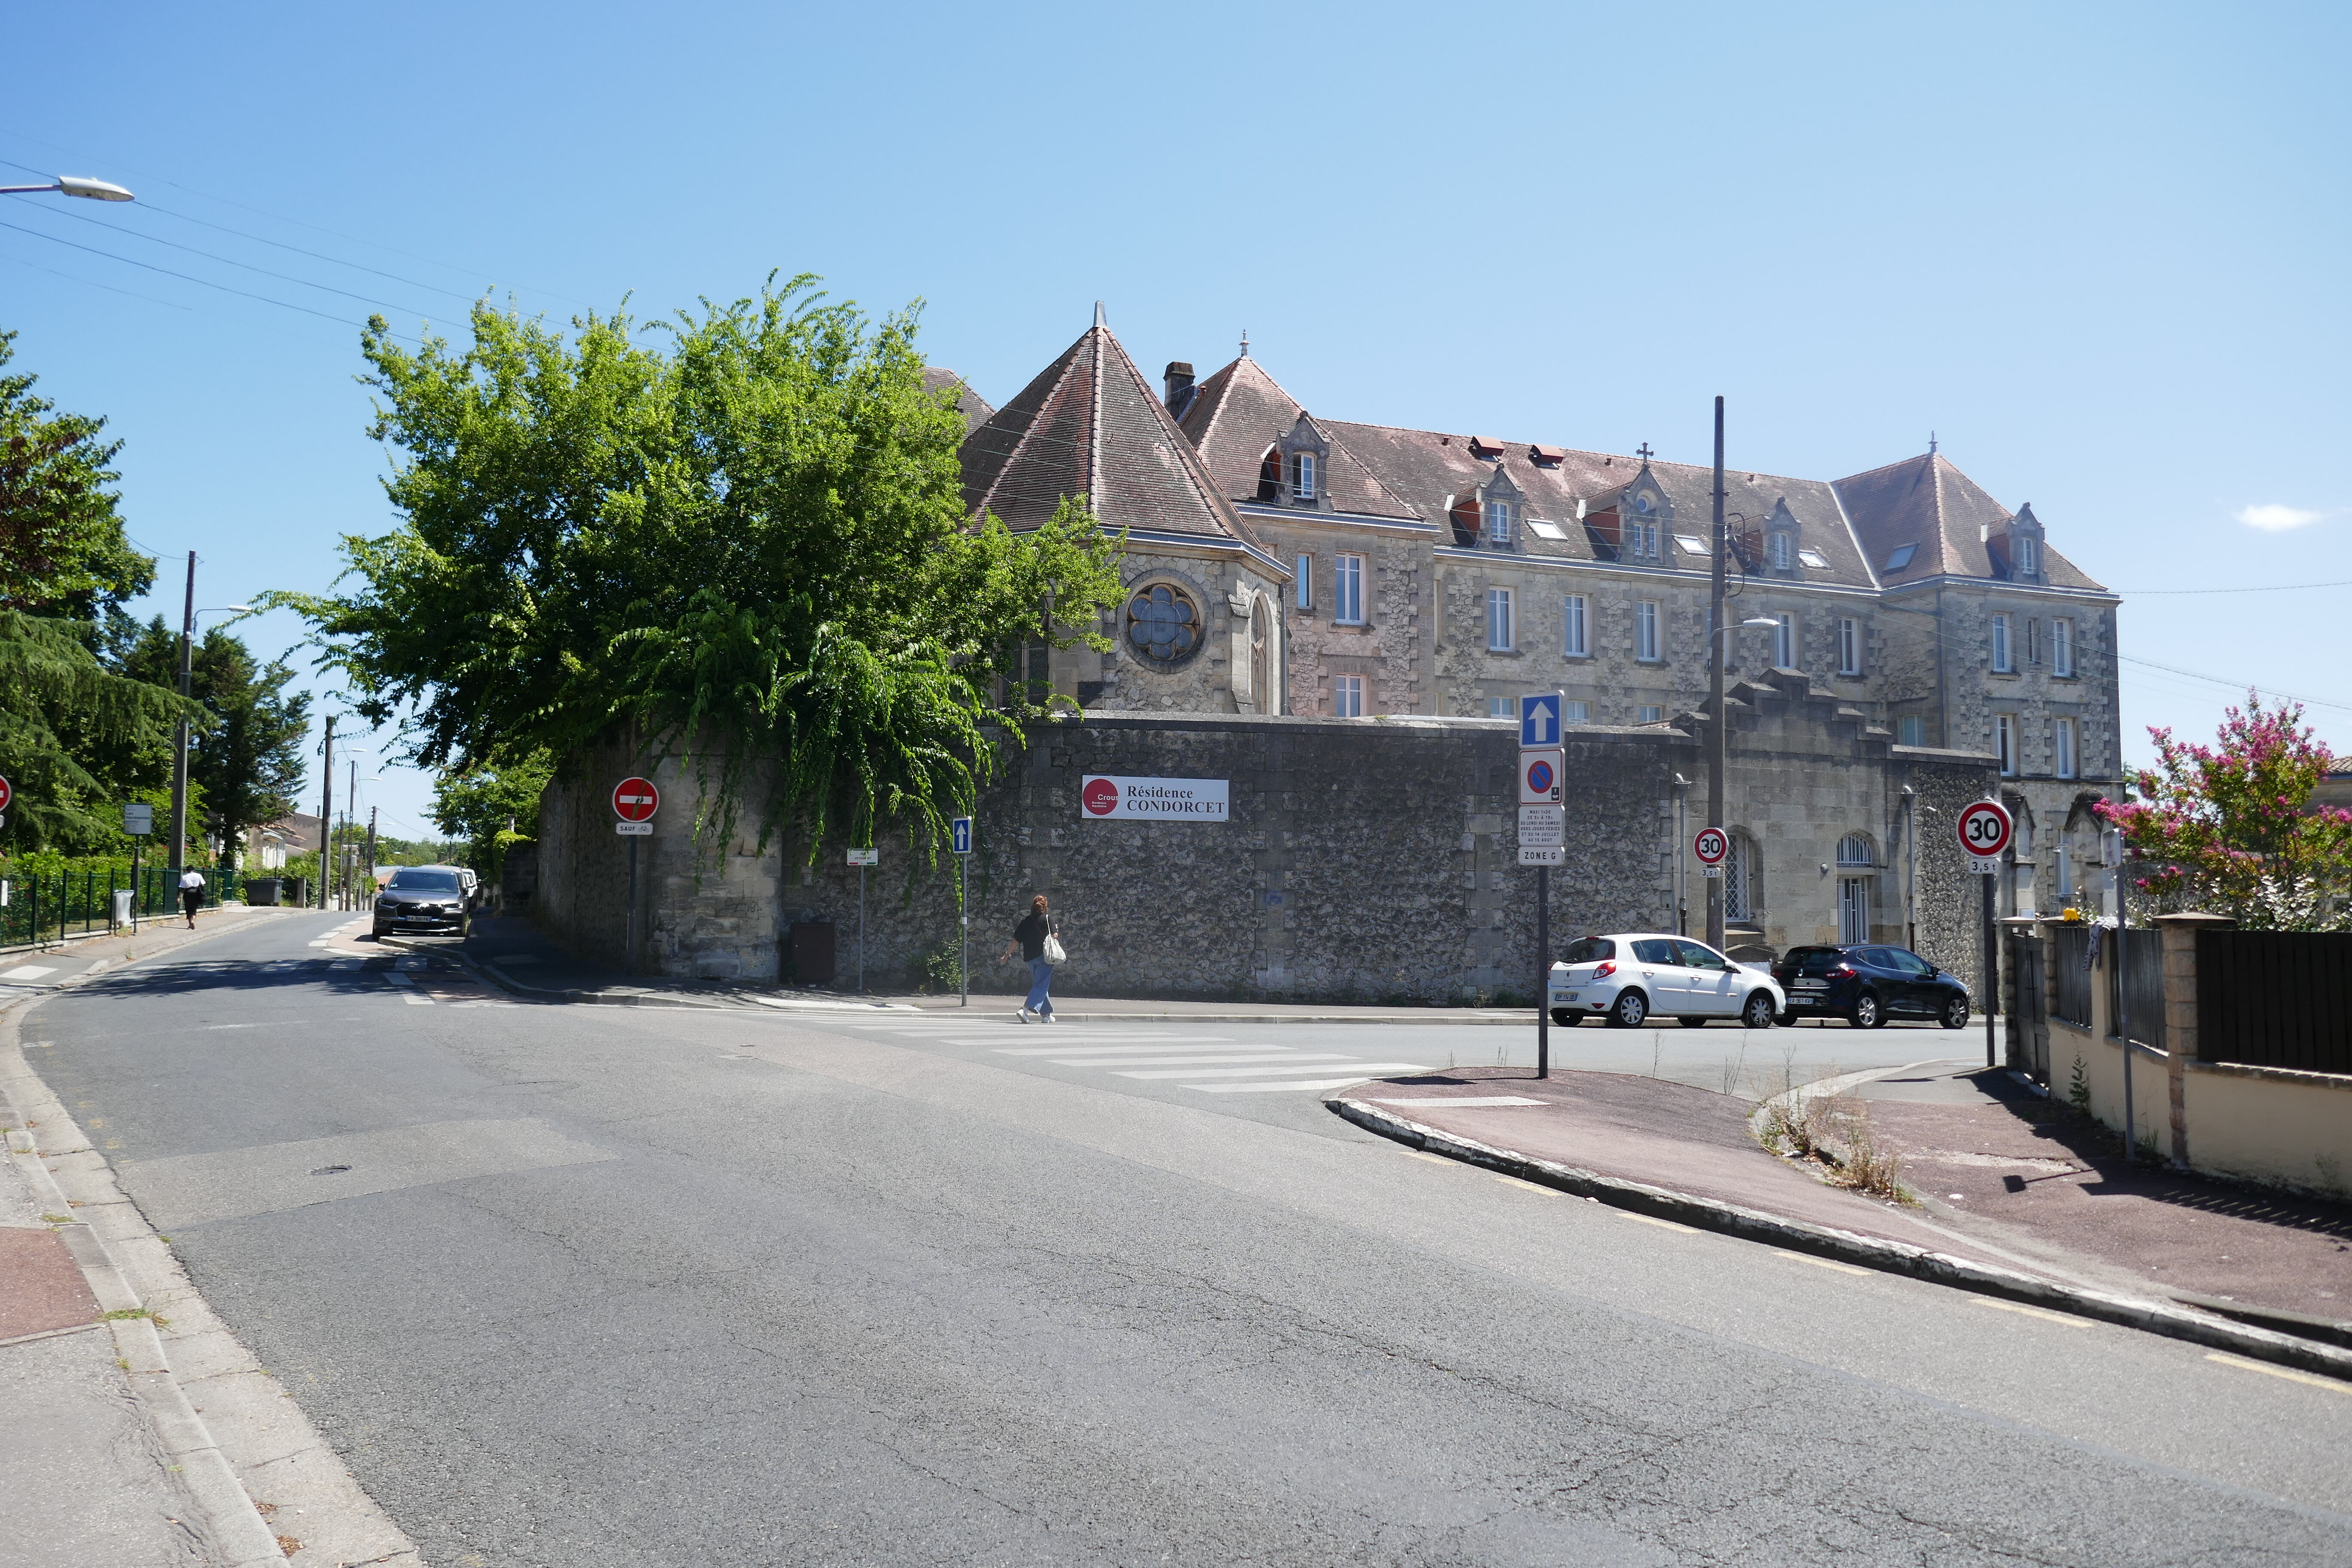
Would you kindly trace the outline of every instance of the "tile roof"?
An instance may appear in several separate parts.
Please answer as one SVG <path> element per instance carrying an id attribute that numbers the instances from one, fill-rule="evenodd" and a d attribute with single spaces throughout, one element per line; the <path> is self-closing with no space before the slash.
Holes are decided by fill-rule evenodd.
<path id="1" fill-rule="evenodd" d="M 1234 501 L 1256 500 L 1263 459 L 1269 446 L 1290 432 L 1305 409 L 1252 359 L 1241 357 L 1200 383 L 1180 426 L 1195 446 L 1222 495 Z M 1321 486 L 1335 509 L 1371 516 L 1406 518 L 1417 515 L 1408 502 L 1388 491 L 1332 434 L 1328 423 L 1318 419 L 1317 424 L 1332 448 Z"/>
<path id="2" fill-rule="evenodd" d="M 1941 574 L 1982 578 L 1996 576 L 1995 560 L 1979 531 L 1997 540 L 2004 537 L 2012 514 L 1939 453 L 1930 453 L 1836 481 L 1837 490 L 1884 583 L 1892 585 Z M 2052 586 L 2104 591 L 2097 583 L 2045 543 L 2042 555 L 2045 580 Z M 1888 568 L 1887 563 L 1905 543 L 1918 546 L 1905 568 Z"/>
<path id="3" fill-rule="evenodd" d="M 1215 486 L 1195 450 L 1118 341 L 1099 320 L 1049 366 L 969 437 L 961 452 L 965 500 L 974 512 L 991 511 L 1015 530 L 1044 523 L 1065 496 L 1088 495 L 1097 518 L 1108 527 L 1223 540 L 1262 551 L 1264 547 Z"/>
<path id="4" fill-rule="evenodd" d="M 957 411 L 964 416 L 968 437 L 996 412 L 959 374 L 943 367 L 927 366 L 923 372 L 925 385 L 935 392 L 955 388 Z"/>

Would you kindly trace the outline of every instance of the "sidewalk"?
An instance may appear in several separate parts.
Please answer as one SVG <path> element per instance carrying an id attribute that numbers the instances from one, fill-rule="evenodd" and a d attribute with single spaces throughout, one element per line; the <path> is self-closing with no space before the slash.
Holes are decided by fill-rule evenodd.
<path id="1" fill-rule="evenodd" d="M 1328 1101 L 1336 1112 L 1400 1141 L 1668 1219 L 2144 1328 L 2352 1378 L 2352 1207 L 2125 1164 L 2111 1140 L 2000 1071 L 1926 1066 L 1853 1075 L 1798 1092 L 1846 1090 L 1866 1113 L 1872 1140 L 1900 1156 L 1900 1180 L 1918 1201 L 1904 1205 L 1831 1185 L 1808 1166 L 1765 1151 L 1750 1126 L 1759 1109 L 1738 1098 L 1642 1076 L 1567 1072 L 1538 1082 L 1523 1068 L 1467 1069 L 1357 1085 Z"/>

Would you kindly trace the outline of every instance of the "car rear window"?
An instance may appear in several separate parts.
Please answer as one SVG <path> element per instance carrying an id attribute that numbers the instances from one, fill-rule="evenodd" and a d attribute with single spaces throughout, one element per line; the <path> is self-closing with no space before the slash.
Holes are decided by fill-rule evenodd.
<path id="1" fill-rule="evenodd" d="M 1616 957 L 1616 944 L 1608 938 L 1589 937 L 1571 943 L 1564 952 L 1562 961 L 1571 965 L 1609 960 Z"/>
<path id="2" fill-rule="evenodd" d="M 388 889 L 408 892 L 438 892 L 454 893 L 459 891 L 459 882 L 456 872 L 402 870 L 394 873 L 387 886 Z"/>
<path id="3" fill-rule="evenodd" d="M 1783 963 L 1790 973 L 1808 975 L 1822 975 L 1842 959 L 1844 950 L 1835 947 L 1801 947 L 1790 950 L 1784 956 Z"/>

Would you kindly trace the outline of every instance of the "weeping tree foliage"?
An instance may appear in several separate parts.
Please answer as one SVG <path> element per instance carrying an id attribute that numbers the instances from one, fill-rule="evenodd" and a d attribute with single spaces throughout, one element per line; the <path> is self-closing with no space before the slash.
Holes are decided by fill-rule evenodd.
<path id="1" fill-rule="evenodd" d="M 1021 535 L 964 511 L 957 457 L 965 428 L 950 395 L 925 387 L 912 309 L 875 323 L 849 304 L 829 304 L 807 278 L 647 327 L 623 314 L 576 319 L 570 332 L 479 304 L 465 350 L 436 339 L 405 351 L 376 320 L 362 342 L 380 401 L 373 432 L 395 458 L 387 492 L 404 521 L 387 535 L 345 539 L 347 593 L 274 597 L 309 616 L 369 720 L 403 725 L 415 761 L 458 773 L 511 769 L 539 752 L 561 758 L 621 732 L 691 766 L 704 798 L 696 830 L 706 845 L 724 843 L 749 810 L 763 844 L 776 833 L 868 844 L 883 821 L 903 821 L 917 848 L 931 851 L 995 765 L 988 724 L 1013 640 L 1108 646 L 1093 628 L 1118 595 L 1118 546 L 1075 497 L 1044 527 Z"/>

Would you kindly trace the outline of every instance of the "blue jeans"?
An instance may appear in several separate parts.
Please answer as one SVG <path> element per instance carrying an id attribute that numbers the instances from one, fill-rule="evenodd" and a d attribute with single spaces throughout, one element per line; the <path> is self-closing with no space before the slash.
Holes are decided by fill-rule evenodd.
<path id="1" fill-rule="evenodd" d="M 1048 1016 L 1053 1012 L 1050 988 L 1054 969 L 1043 957 L 1027 960 L 1032 983 L 1024 1005 L 1028 1010 Z"/>

